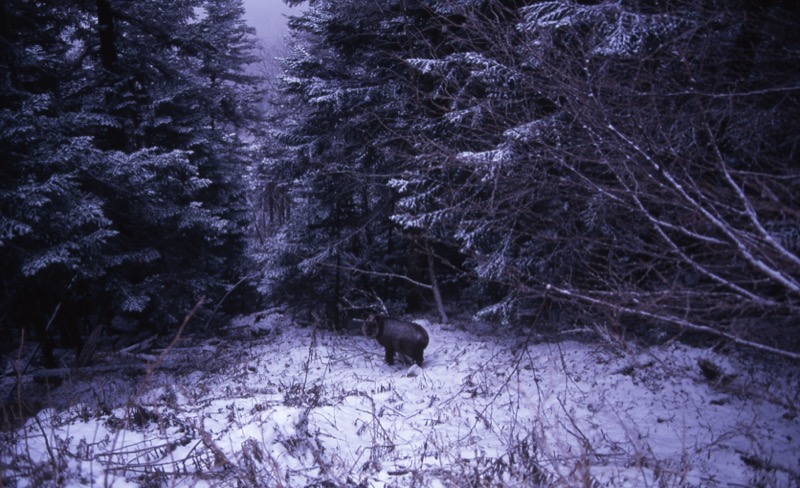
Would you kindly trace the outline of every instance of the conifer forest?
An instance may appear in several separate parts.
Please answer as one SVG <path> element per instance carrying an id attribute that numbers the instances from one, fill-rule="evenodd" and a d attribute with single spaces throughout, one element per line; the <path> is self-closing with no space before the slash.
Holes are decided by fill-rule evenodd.
<path id="1" fill-rule="evenodd" d="M 92 458 L 106 471 L 104 481 L 84 474 L 51 436 L 39 465 L 31 447 L 21 455 L 20 433 L 42 410 L 75 408 L 54 396 L 83 373 L 107 378 L 120 373 L 107 366 L 122 357 L 142 364 L 135 384 L 146 384 L 184 343 L 213 345 L 220 370 L 250 362 L 241 336 L 298 343 L 284 355 L 307 354 L 302 384 L 259 373 L 281 393 L 281 404 L 312 414 L 333 405 L 342 411 L 385 387 L 354 384 L 348 392 L 308 380 L 312 355 L 305 342 L 336 341 L 329 364 L 370 351 L 383 375 L 393 375 L 379 343 L 360 334 L 370 313 L 424 321 L 432 341 L 411 378 L 436 378 L 435 367 L 458 364 L 473 382 L 472 350 L 462 364 L 455 352 L 472 333 L 501 342 L 524 338 L 523 348 L 567 342 L 613 349 L 677 347 L 713 351 L 713 358 L 682 352 L 701 382 L 727 387 L 744 378 L 745 364 L 781 365 L 782 381 L 800 381 L 800 4 L 791 0 L 283 0 L 296 9 L 283 44 L 267 49 L 248 25 L 242 0 L 3 0 L 0 4 L 0 357 L 3 374 L 0 403 L 0 486 L 622 486 L 634 479 L 622 471 L 585 473 L 574 466 L 611 466 L 599 448 L 572 464 L 545 452 L 546 434 L 499 443 L 496 455 L 466 456 L 437 472 L 425 462 L 389 469 L 388 462 L 420 457 L 417 443 L 408 458 L 385 424 L 383 441 L 372 435 L 368 460 L 354 454 L 351 470 L 322 436 L 299 457 L 296 438 L 276 437 L 295 464 L 243 440 L 227 456 L 236 474 L 184 479 L 173 469 L 114 469 L 113 456 Z M 650 461 L 637 486 L 798 486 L 800 466 L 741 449 L 742 478 Z M 145 393 L 132 390 L 123 402 L 96 401 L 91 409 L 110 431 L 119 428 L 107 417 L 120 405 L 141 424 L 152 420 Z M 800 398 L 789 382 L 775 397 L 797 443 Z M 628 373 L 618 356 L 599 358 L 581 349 L 576 355 L 633 379 L 651 360 L 637 359 Z M 511 353 L 496 370 L 539 371 Z M 210 432 L 187 423 L 211 454 Z M 235 339 L 238 353 L 224 353 L 222 344 Z M 588 430 L 578 446 L 598 446 Z M 479 410 L 475 423 L 489 426 L 486 410 Z M 310 465 L 319 471 L 314 477 L 297 474 Z M 561 354 L 561 374 L 574 374 Z M 381 423 L 372 399 L 372 426 Z"/>

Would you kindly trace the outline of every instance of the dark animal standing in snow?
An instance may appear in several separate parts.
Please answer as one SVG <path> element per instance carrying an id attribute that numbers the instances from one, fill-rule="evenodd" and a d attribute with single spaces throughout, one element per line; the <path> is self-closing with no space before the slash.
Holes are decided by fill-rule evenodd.
<path id="1" fill-rule="evenodd" d="M 423 327 L 417 324 L 388 318 L 372 314 L 364 321 L 363 332 L 365 336 L 376 339 L 385 349 L 385 362 L 390 365 L 394 364 L 394 355 L 398 352 L 411 358 L 419 367 L 423 363 L 423 352 L 429 342 L 429 336 Z"/>

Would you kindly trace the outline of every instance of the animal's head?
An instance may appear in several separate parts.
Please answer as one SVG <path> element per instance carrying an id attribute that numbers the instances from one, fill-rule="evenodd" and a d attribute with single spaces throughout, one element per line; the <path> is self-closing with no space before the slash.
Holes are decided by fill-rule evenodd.
<path id="1" fill-rule="evenodd" d="M 364 322 L 363 324 L 362 331 L 365 336 L 371 338 L 375 338 L 379 337 L 382 332 L 384 320 L 382 316 L 375 314 L 370 314 Z"/>

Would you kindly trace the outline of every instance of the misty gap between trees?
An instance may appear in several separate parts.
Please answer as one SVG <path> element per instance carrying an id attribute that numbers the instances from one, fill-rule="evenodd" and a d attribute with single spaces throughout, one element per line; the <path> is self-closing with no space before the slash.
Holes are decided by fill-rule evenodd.
<path id="1" fill-rule="evenodd" d="M 244 21 L 241 0 L 92 0 L 40 2 L 5 0 L 0 5 L 0 353 L 16 361 L 12 374 L 21 376 L 36 368 L 84 367 L 99 349 L 117 350 L 156 337 L 173 338 L 182 324 L 197 333 L 219 335 L 232 316 L 279 308 L 300 323 L 347 331 L 374 311 L 394 316 L 424 312 L 444 324 L 452 317 L 471 317 L 553 337 L 579 330 L 601 340 L 658 344 L 675 339 L 800 360 L 800 129 L 800 3 L 793 0 L 547 1 L 457 0 L 285 0 L 288 5 L 305 4 L 303 13 L 289 19 L 287 46 L 267 51 Z M 3 392 L 5 423 L 31 410 L 15 391 Z"/>

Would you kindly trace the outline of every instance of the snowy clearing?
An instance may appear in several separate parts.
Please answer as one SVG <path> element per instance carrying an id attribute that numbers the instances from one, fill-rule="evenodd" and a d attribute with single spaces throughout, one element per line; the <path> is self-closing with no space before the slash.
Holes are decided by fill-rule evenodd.
<path id="1" fill-rule="evenodd" d="M 460 328 L 421 321 L 431 335 L 423 367 L 383 364 L 383 350 L 373 339 L 291 326 L 285 317 L 259 314 L 235 320 L 230 338 L 205 340 L 183 339 L 173 348 L 151 351 L 154 366 L 148 375 L 82 377 L 79 370 L 50 393 L 69 405 L 41 411 L 21 428 L 4 434 L 0 454 L 0 486 L 375 486 L 797 486 L 800 482 L 799 366 L 767 358 L 768 363 L 674 343 L 656 348 L 622 350 L 605 345 L 576 342 L 537 343 L 529 337 L 499 338 L 497 333 L 469 333 Z M 121 365 L 132 360 L 118 356 L 97 357 L 97 365 Z"/>

